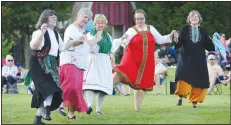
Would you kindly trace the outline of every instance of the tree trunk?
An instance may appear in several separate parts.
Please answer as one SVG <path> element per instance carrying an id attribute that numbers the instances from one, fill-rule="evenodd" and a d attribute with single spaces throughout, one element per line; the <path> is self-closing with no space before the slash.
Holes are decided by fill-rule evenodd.
<path id="1" fill-rule="evenodd" d="M 29 44 L 30 40 L 29 42 L 30 36 L 28 35 L 25 36 L 26 40 L 25 38 L 24 49 L 25 63 L 24 62 L 25 66 L 24 68 L 29 68 L 29 64 L 30 54 L 30 45 Z"/>
<path id="2" fill-rule="evenodd" d="M 24 68 L 25 64 L 24 66 L 25 62 L 24 50 L 25 36 L 23 36 L 17 39 L 15 44 L 12 48 L 13 50 L 12 51 L 12 55 L 14 58 L 15 62 L 17 62 L 21 63 Z"/>

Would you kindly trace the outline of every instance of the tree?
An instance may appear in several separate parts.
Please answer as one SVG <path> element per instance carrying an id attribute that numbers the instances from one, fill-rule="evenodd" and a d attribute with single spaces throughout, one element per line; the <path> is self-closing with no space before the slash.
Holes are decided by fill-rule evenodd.
<path id="1" fill-rule="evenodd" d="M 155 26 L 158 31 L 162 34 L 168 34 L 172 29 L 176 29 L 179 30 L 182 25 L 186 24 L 187 17 L 190 11 L 193 10 L 197 10 L 201 13 L 203 20 L 201 26 L 205 27 L 208 31 L 209 35 L 211 35 L 215 32 L 219 31 L 223 32 L 228 35 L 230 35 L 230 6 L 231 2 L 183 2 L 180 1 L 176 2 L 138 2 L 136 3 L 137 7 L 142 9 L 148 14 L 147 23 Z"/>
<path id="2" fill-rule="evenodd" d="M 71 15 L 70 14 L 73 2 L 27 2 L 23 1 L 25 2 L 2 2 L 2 33 L 2 41 L 5 40 L 10 41 L 14 40 L 15 41 L 15 45 L 13 47 L 12 52 L 15 59 L 15 60 L 20 62 L 24 64 L 28 67 L 29 55 L 30 54 L 29 50 L 29 40 L 35 25 L 39 17 L 41 12 L 46 9 L 51 9 L 56 11 L 58 18 L 59 21 L 63 21 L 69 19 Z"/>

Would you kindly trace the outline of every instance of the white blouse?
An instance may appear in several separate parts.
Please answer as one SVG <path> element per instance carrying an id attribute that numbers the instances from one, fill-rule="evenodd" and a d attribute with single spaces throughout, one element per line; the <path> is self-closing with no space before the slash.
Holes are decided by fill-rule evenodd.
<path id="1" fill-rule="evenodd" d="M 90 52 L 97 53 L 98 53 L 100 48 L 97 43 L 96 41 L 91 42 L 93 43 L 89 43 L 90 47 Z M 88 35 L 86 35 L 88 40 L 91 40 L 95 37 L 91 35 L 89 31 L 87 34 Z M 112 38 L 107 32 L 107 34 L 109 37 L 112 43 Z M 111 50 L 112 52 L 112 47 Z"/>
<path id="2" fill-rule="evenodd" d="M 65 64 L 73 64 L 79 68 L 85 70 L 86 68 L 86 67 L 88 56 L 90 46 L 86 43 L 73 47 L 71 47 L 71 44 L 70 39 L 75 40 L 80 40 L 80 38 L 84 35 L 83 32 L 85 31 L 78 28 L 73 24 L 70 24 L 66 29 L 64 35 L 64 42 L 66 50 L 60 53 L 60 66 L 64 65 Z"/>
<path id="3" fill-rule="evenodd" d="M 60 36 L 58 32 L 59 43 L 58 44 L 57 40 L 55 36 L 55 34 L 53 30 L 54 29 L 47 28 L 48 33 L 50 38 L 51 43 L 51 47 L 49 52 L 49 56 L 50 55 L 57 57 L 58 53 L 58 48 L 59 50 L 59 51 L 63 51 L 64 49 L 64 45 L 63 41 Z M 41 50 L 44 45 L 45 40 L 43 35 L 42 41 L 39 47 L 39 50 Z M 34 37 L 38 34 L 38 30 L 36 31 L 32 34 L 32 38 L 36 38 Z"/>
<path id="4" fill-rule="evenodd" d="M 129 35 L 128 36 L 126 39 L 122 40 L 120 39 L 122 38 L 116 39 L 114 39 L 113 42 L 112 53 L 113 53 L 118 49 L 120 45 L 125 48 L 128 45 L 131 40 L 137 33 L 134 29 L 135 28 L 129 28 L 126 32 L 125 34 Z M 151 33 L 154 37 L 156 43 L 158 44 L 162 44 L 171 43 L 171 41 L 170 34 L 162 36 L 154 27 L 150 25 L 150 31 Z M 147 31 L 147 25 L 145 26 L 143 31 Z"/>
<path id="5" fill-rule="evenodd" d="M 210 63 L 207 64 L 209 77 L 210 78 L 213 76 L 220 77 L 218 76 L 223 76 L 224 74 L 223 70 L 222 69 L 218 64 L 210 65 Z"/>

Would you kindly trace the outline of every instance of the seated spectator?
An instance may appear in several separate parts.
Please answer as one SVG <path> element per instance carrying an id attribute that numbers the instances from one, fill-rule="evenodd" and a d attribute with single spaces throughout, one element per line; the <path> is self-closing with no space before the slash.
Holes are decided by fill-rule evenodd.
<path id="1" fill-rule="evenodd" d="M 227 39 L 226 46 L 227 44 L 227 49 L 230 54 L 231 50 L 231 36 L 228 41 Z"/>
<path id="2" fill-rule="evenodd" d="M 18 62 L 16 62 L 15 65 L 16 65 L 18 69 L 17 78 L 17 82 L 19 83 L 23 82 L 26 76 L 27 72 L 22 66 L 22 64 Z"/>
<path id="3" fill-rule="evenodd" d="M 207 63 L 208 69 L 210 84 L 210 86 L 207 91 L 208 96 L 211 92 L 213 88 L 216 84 L 222 84 L 227 85 L 228 81 L 227 83 L 227 79 L 229 79 L 229 76 L 226 76 L 223 71 L 221 67 L 216 63 L 215 55 L 210 53 L 208 56 L 208 65 Z"/>
<path id="4" fill-rule="evenodd" d="M 222 39 L 220 35 L 216 32 L 213 34 L 213 41 L 215 48 L 216 51 L 219 51 L 221 62 L 228 60 L 226 59 L 227 57 L 227 48 L 223 45 L 224 44 L 220 42 L 220 39 Z"/>
<path id="5" fill-rule="evenodd" d="M 6 86 L 6 93 L 11 93 L 16 94 L 18 93 L 17 86 L 17 80 L 16 76 L 18 71 L 17 67 L 14 64 L 14 60 L 12 56 L 11 55 L 7 55 L 6 58 L 6 65 L 2 67 L 2 85 L 1 83 L 2 90 L 3 92 L 3 88 L 5 84 Z"/>
<path id="6" fill-rule="evenodd" d="M 155 75 L 154 80 L 156 87 L 157 91 L 157 95 L 160 95 L 160 86 L 163 82 L 167 73 L 167 68 L 161 63 L 159 58 L 157 54 L 155 57 L 156 58 L 155 61 Z"/>
<path id="7" fill-rule="evenodd" d="M 165 45 L 161 45 L 161 48 L 157 51 L 158 53 L 158 55 L 162 64 L 166 66 L 169 66 L 173 64 L 174 60 L 170 59 L 172 58 L 170 54 L 168 54 L 167 50 L 167 46 Z"/>
<path id="8" fill-rule="evenodd" d="M 178 59 L 175 48 L 174 44 L 173 46 L 168 47 L 167 52 L 170 62 L 172 62 L 172 64 L 176 64 Z"/>
<path id="9" fill-rule="evenodd" d="M 224 33 L 220 33 L 220 38 L 219 42 L 226 48 L 227 48 L 227 43 L 226 45 L 227 39 L 226 41 L 225 34 Z"/>

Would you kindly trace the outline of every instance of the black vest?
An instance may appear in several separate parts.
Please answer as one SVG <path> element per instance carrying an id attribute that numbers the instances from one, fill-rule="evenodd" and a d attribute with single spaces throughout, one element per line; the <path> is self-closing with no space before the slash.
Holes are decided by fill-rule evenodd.
<path id="1" fill-rule="evenodd" d="M 39 58 L 44 58 L 49 52 L 51 47 L 51 43 L 50 38 L 47 30 L 44 35 L 44 45 L 41 50 L 31 50 L 32 54 L 33 55 Z M 58 43 L 59 45 L 59 39 L 57 31 L 54 30 L 55 36 Z M 56 58 L 58 61 L 59 57 L 59 48 L 58 50 L 58 54 Z"/>

